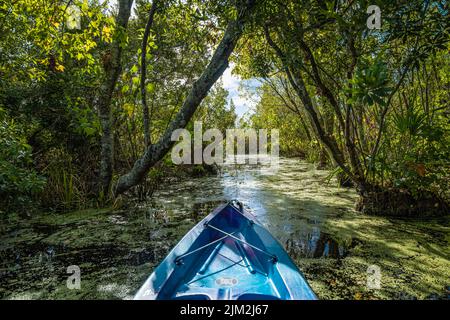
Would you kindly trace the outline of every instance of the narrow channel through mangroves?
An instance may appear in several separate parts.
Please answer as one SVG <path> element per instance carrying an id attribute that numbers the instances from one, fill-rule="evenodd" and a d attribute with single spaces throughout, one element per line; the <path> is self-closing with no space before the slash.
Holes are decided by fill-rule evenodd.
<path id="1" fill-rule="evenodd" d="M 320 299 L 447 299 L 450 282 L 449 217 L 433 218 L 426 221 L 409 219 L 400 222 L 387 218 L 365 216 L 354 211 L 354 203 L 357 196 L 353 189 L 339 187 L 326 170 L 316 170 L 314 165 L 294 159 L 282 158 L 277 175 L 266 175 L 261 167 L 246 165 L 224 167 L 217 175 L 167 180 L 148 202 L 135 202 L 119 209 L 93 209 L 63 213 L 48 213 L 25 219 L 13 216 L 3 223 L 0 245 L 1 266 L 0 273 L 0 299 L 130 299 L 152 271 L 185 233 L 219 204 L 237 197 L 269 230 L 281 243 L 298 266 Z M 69 265 L 79 265 L 81 272 L 81 290 L 69 290 L 66 285 L 68 275 L 66 271 Z M 381 289 L 367 289 L 367 267 L 377 265 L 381 272 Z"/>

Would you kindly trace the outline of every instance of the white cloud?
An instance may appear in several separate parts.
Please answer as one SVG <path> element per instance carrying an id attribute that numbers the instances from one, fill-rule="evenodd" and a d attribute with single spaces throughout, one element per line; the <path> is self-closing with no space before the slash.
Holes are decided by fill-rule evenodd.
<path id="1" fill-rule="evenodd" d="M 251 99 L 245 94 L 239 90 L 241 84 L 249 85 L 254 88 L 258 87 L 259 83 L 253 79 L 247 80 L 243 80 L 239 77 L 231 73 L 234 67 L 234 64 L 230 64 L 230 66 L 226 69 L 221 78 L 224 88 L 229 91 L 228 100 L 228 104 L 232 99 L 236 108 L 236 112 L 239 118 L 252 109 L 256 105 L 257 101 Z"/>
<path id="2" fill-rule="evenodd" d="M 229 90 L 231 94 L 232 91 L 237 92 L 239 85 L 240 81 L 239 77 L 236 76 L 231 74 L 232 69 L 234 66 L 232 65 L 226 69 L 222 76 L 223 85 L 225 89 Z"/>

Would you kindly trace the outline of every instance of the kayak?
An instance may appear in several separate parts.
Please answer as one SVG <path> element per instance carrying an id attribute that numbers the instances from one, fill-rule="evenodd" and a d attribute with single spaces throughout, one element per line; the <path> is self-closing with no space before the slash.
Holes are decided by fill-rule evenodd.
<path id="1" fill-rule="evenodd" d="M 135 295 L 134 300 L 316 300 L 316 296 L 301 273 L 282 246 L 254 216 L 245 210 L 240 202 L 234 200 L 218 207 L 188 232 L 154 271 Z"/>

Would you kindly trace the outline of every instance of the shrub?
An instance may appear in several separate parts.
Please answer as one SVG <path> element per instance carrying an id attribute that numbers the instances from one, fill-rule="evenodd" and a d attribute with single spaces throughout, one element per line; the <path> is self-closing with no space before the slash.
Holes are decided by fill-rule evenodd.
<path id="1" fill-rule="evenodd" d="M 0 211 L 29 211 L 32 207 L 32 198 L 43 189 L 45 183 L 45 179 L 32 169 L 31 148 L 26 142 L 21 128 L 12 121 L 7 119 L 7 117 L 2 109 L 0 109 Z"/>

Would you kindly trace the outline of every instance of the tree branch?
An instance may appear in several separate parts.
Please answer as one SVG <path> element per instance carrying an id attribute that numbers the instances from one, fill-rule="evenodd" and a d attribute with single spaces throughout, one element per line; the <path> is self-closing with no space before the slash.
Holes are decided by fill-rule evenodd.
<path id="1" fill-rule="evenodd" d="M 320 122 L 317 112 L 314 107 L 301 74 L 297 71 L 295 72 L 291 72 L 286 56 L 278 45 L 272 40 L 267 24 L 264 28 L 265 37 L 268 43 L 276 53 L 282 63 L 290 83 L 301 100 L 310 119 L 312 126 L 317 137 L 323 144 L 333 159 L 346 174 L 356 182 L 360 182 L 359 177 L 355 177 L 349 168 L 346 166 L 344 157 L 335 140 L 332 136 L 327 135 Z"/>
<path id="2" fill-rule="evenodd" d="M 132 169 L 126 174 L 121 176 L 118 181 L 115 191 L 116 195 L 124 192 L 141 182 L 145 177 L 149 169 L 161 159 L 170 149 L 174 143 L 170 138 L 174 130 L 185 127 L 188 123 L 201 102 L 206 96 L 208 92 L 213 85 L 223 73 L 229 64 L 228 60 L 242 34 L 245 23 L 255 5 L 256 0 L 245 0 L 243 5 L 238 8 L 239 10 L 236 20 L 230 22 L 227 27 L 223 37 L 212 57 L 210 62 L 198 80 L 193 85 L 180 110 L 163 135 L 156 144 L 148 146 L 141 158 L 136 161 Z"/>

